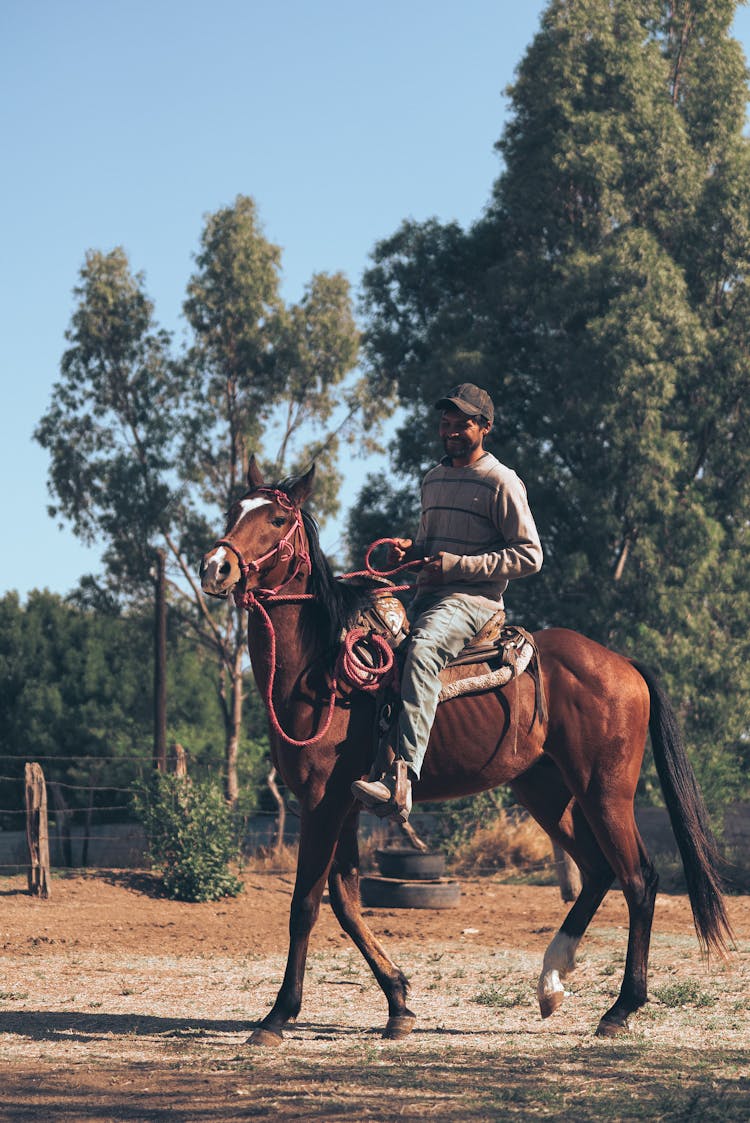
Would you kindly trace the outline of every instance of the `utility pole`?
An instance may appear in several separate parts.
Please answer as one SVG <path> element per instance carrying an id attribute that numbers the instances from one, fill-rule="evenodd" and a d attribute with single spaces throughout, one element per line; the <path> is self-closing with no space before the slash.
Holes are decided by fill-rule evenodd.
<path id="1" fill-rule="evenodd" d="M 166 560 L 165 551 L 160 548 L 156 550 L 156 564 L 153 571 L 155 591 L 154 642 L 154 728 L 153 761 L 154 767 L 162 772 L 166 772 L 167 762 L 166 728 L 166 578 L 165 574 Z"/>

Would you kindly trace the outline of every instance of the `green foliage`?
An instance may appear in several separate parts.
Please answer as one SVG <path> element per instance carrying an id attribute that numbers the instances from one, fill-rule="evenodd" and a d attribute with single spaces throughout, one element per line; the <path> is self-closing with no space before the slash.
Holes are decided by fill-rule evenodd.
<path id="1" fill-rule="evenodd" d="M 717 998 L 707 993 L 694 980 L 681 980 L 654 988 L 653 994 L 656 999 L 664 1005 L 671 1008 L 677 1008 L 690 1005 L 697 1008 L 715 1006 Z"/>
<path id="2" fill-rule="evenodd" d="M 14 593 L 0 599 L 0 750 L 8 759 L 2 769 L 6 776 L 16 774 L 17 782 L 3 782 L 3 807 L 22 807 L 21 782 L 24 760 L 42 760 L 47 780 L 64 784 L 63 796 L 69 807 L 83 807 L 89 799 L 88 784 L 124 788 L 133 780 L 144 757 L 143 744 L 148 743 L 150 690 L 147 634 L 137 618 L 105 616 L 75 609 L 49 592 L 32 592 L 23 607 Z M 93 806 L 124 807 L 127 801 L 122 791 L 95 792 Z"/>
<path id="3" fill-rule="evenodd" d="M 484 215 L 464 233 L 451 224 L 409 222 L 376 249 L 365 280 L 366 350 L 376 378 L 396 388 L 408 415 L 396 447 L 397 468 L 416 484 L 436 450 L 433 402 L 452 384 L 467 379 L 487 386 L 497 404 L 493 450 L 525 479 L 546 554 L 540 575 L 512 584 L 506 599 L 510 613 L 531 627 L 566 625 L 658 667 L 678 709 L 697 771 L 714 806 L 749 791 L 747 698 L 750 687 L 750 588 L 746 566 L 750 489 L 750 141 L 743 134 L 748 85 L 741 49 L 730 33 L 736 3 L 665 5 L 647 0 L 551 0 L 510 90 L 511 116 L 498 148 L 506 162 Z"/>
<path id="4" fill-rule="evenodd" d="M 238 856 L 238 842 L 234 831 L 231 811 L 218 785 L 214 781 L 192 782 L 189 778 L 153 773 L 151 781 L 141 786 L 135 801 L 136 812 L 144 825 L 149 843 L 149 855 L 154 864 L 161 869 L 165 891 L 170 898 L 190 902 L 212 901 L 227 896 L 235 896 L 242 890 L 242 884 L 228 867 Z"/>
<path id="5" fill-rule="evenodd" d="M 406 486 L 399 489 L 381 477 L 372 475 L 367 478 L 349 515 L 348 524 L 349 563 L 356 570 L 363 565 L 366 549 L 376 540 L 386 537 L 414 537 L 419 521 L 419 507 L 418 494 L 413 487 Z M 385 556 L 376 554 L 372 560 L 375 565 L 385 566 Z"/>
<path id="6" fill-rule="evenodd" d="M 368 399 L 364 379 L 350 379 L 359 351 L 359 335 L 353 317 L 348 283 L 342 274 L 314 274 L 299 304 L 284 305 L 280 295 L 281 250 L 266 240 L 253 199 L 239 195 L 233 204 L 207 217 L 195 274 L 190 278 L 184 311 L 195 337 L 186 359 L 195 388 L 191 421 L 180 458 L 203 501 L 225 511 L 244 489 L 249 455 L 255 452 L 270 480 L 296 472 L 317 458 L 326 490 L 315 498 L 319 518 L 337 509 L 339 436 L 360 426 Z M 311 441 L 312 425 L 318 430 Z"/>
<path id="7" fill-rule="evenodd" d="M 33 591 L 23 605 L 13 592 L 0 598 L 0 750 L 3 774 L 17 779 L 0 781 L 0 807 L 21 809 L 24 760 L 41 760 L 47 781 L 61 784 L 60 794 L 70 809 L 83 812 L 91 797 L 96 817 L 120 817 L 129 811 L 129 789 L 152 760 L 152 621 L 150 613 L 94 610 L 47 592 Z M 198 772 L 220 772 L 223 758 L 223 724 L 214 689 L 214 664 L 169 625 L 168 638 L 169 741 L 176 740 L 187 747 L 191 768 Z M 240 755 L 240 769 L 255 792 L 261 780 L 258 762 L 267 749 L 258 696 L 254 694 L 248 713 L 255 716 L 254 728 L 248 723 L 249 742 Z M 6 826 L 19 825 L 11 818 Z"/>
<path id="8" fill-rule="evenodd" d="M 169 470 L 176 458 L 179 417 L 187 389 L 185 370 L 169 361 L 170 335 L 157 327 L 141 275 L 132 276 L 125 252 L 120 247 L 108 253 L 89 251 L 80 273 L 80 282 L 74 291 L 77 303 L 66 338 L 70 344 L 61 362 L 61 377 L 55 387 L 53 401 L 37 427 L 35 437 L 51 456 L 49 489 L 56 500 L 49 513 L 69 519 L 76 534 L 88 543 L 105 539 L 111 573 L 142 589 L 148 582 L 154 552 L 148 545 L 169 526 L 169 511 L 176 498 L 174 473 Z"/>

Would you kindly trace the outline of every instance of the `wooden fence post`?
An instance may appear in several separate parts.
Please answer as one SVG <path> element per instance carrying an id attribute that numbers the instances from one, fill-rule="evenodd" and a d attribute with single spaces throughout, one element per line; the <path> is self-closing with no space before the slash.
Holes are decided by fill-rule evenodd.
<path id="1" fill-rule="evenodd" d="M 37 763 L 25 763 L 25 790 L 27 837 L 30 859 L 28 878 L 29 894 L 45 898 L 50 898 L 50 865 L 48 831 L 47 798 L 46 788 L 42 767 Z"/>
<path id="2" fill-rule="evenodd" d="M 282 795 L 276 782 L 278 774 L 276 768 L 272 766 L 271 770 L 267 777 L 267 784 L 277 804 L 278 814 L 276 839 L 271 852 L 278 857 L 283 850 L 286 819 L 286 806 Z"/>
<path id="3" fill-rule="evenodd" d="M 172 742 L 167 758 L 167 765 L 168 771 L 178 777 L 187 777 L 187 756 L 184 747 L 178 742 Z"/>

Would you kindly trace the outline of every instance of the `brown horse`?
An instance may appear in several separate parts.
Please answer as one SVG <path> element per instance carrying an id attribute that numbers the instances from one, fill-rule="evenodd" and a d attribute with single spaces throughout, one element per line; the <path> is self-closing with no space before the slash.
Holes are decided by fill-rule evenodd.
<path id="1" fill-rule="evenodd" d="M 619 998 L 600 1020 L 597 1032 L 610 1037 L 628 1029 L 628 1017 L 647 1001 L 647 968 L 657 877 L 634 821 L 634 798 L 648 730 L 664 796 L 683 862 L 696 930 L 702 947 L 724 953 L 731 937 L 717 873 L 718 853 L 703 803 L 668 700 L 649 671 L 570 630 L 550 629 L 536 633 L 548 714 L 540 720 L 532 678 L 524 674 L 511 689 L 459 696 L 439 705 L 415 801 L 457 798 L 505 784 L 555 841 L 568 851 L 583 872 L 583 889 L 545 953 L 537 992 L 543 1018 L 553 1013 L 564 1001 L 563 978 L 574 969 L 577 946 L 615 878 L 621 887 L 630 913 L 627 957 Z M 269 710 L 273 761 L 302 808 L 296 881 L 291 904 L 288 964 L 275 1004 L 249 1040 L 260 1045 L 280 1044 L 284 1026 L 299 1014 L 308 944 L 327 879 L 332 907 L 340 924 L 361 951 L 386 996 L 389 1014 L 385 1037 L 402 1037 L 414 1027 L 415 1016 L 406 1005 L 408 981 L 387 955 L 363 919 L 360 908 L 357 835 L 360 807 L 350 794 L 350 783 L 369 771 L 374 711 L 372 697 L 356 692 L 343 699 L 332 692 L 330 673 L 343 629 L 361 595 L 334 578 L 319 546 L 315 522 L 300 508 L 310 493 L 313 473 L 268 489 L 253 461 L 249 473 L 250 492 L 229 511 L 226 533 L 203 558 L 200 577 L 206 594 L 235 596 L 249 610 L 249 648 L 254 675 Z"/>

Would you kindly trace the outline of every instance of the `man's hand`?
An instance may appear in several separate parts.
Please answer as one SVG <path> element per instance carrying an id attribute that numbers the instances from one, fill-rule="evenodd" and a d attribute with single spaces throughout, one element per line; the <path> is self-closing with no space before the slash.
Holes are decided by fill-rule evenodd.
<path id="1" fill-rule="evenodd" d="M 387 564 L 393 567 L 401 563 L 404 559 L 408 551 L 412 546 L 414 542 L 410 539 L 402 539 L 393 539 L 389 547 L 387 559 Z"/>
<path id="2" fill-rule="evenodd" d="M 443 552 L 440 553 L 426 561 L 420 572 L 420 583 L 425 583 L 431 585 L 437 585 L 442 583 L 443 576 L 442 571 L 442 566 Z"/>

